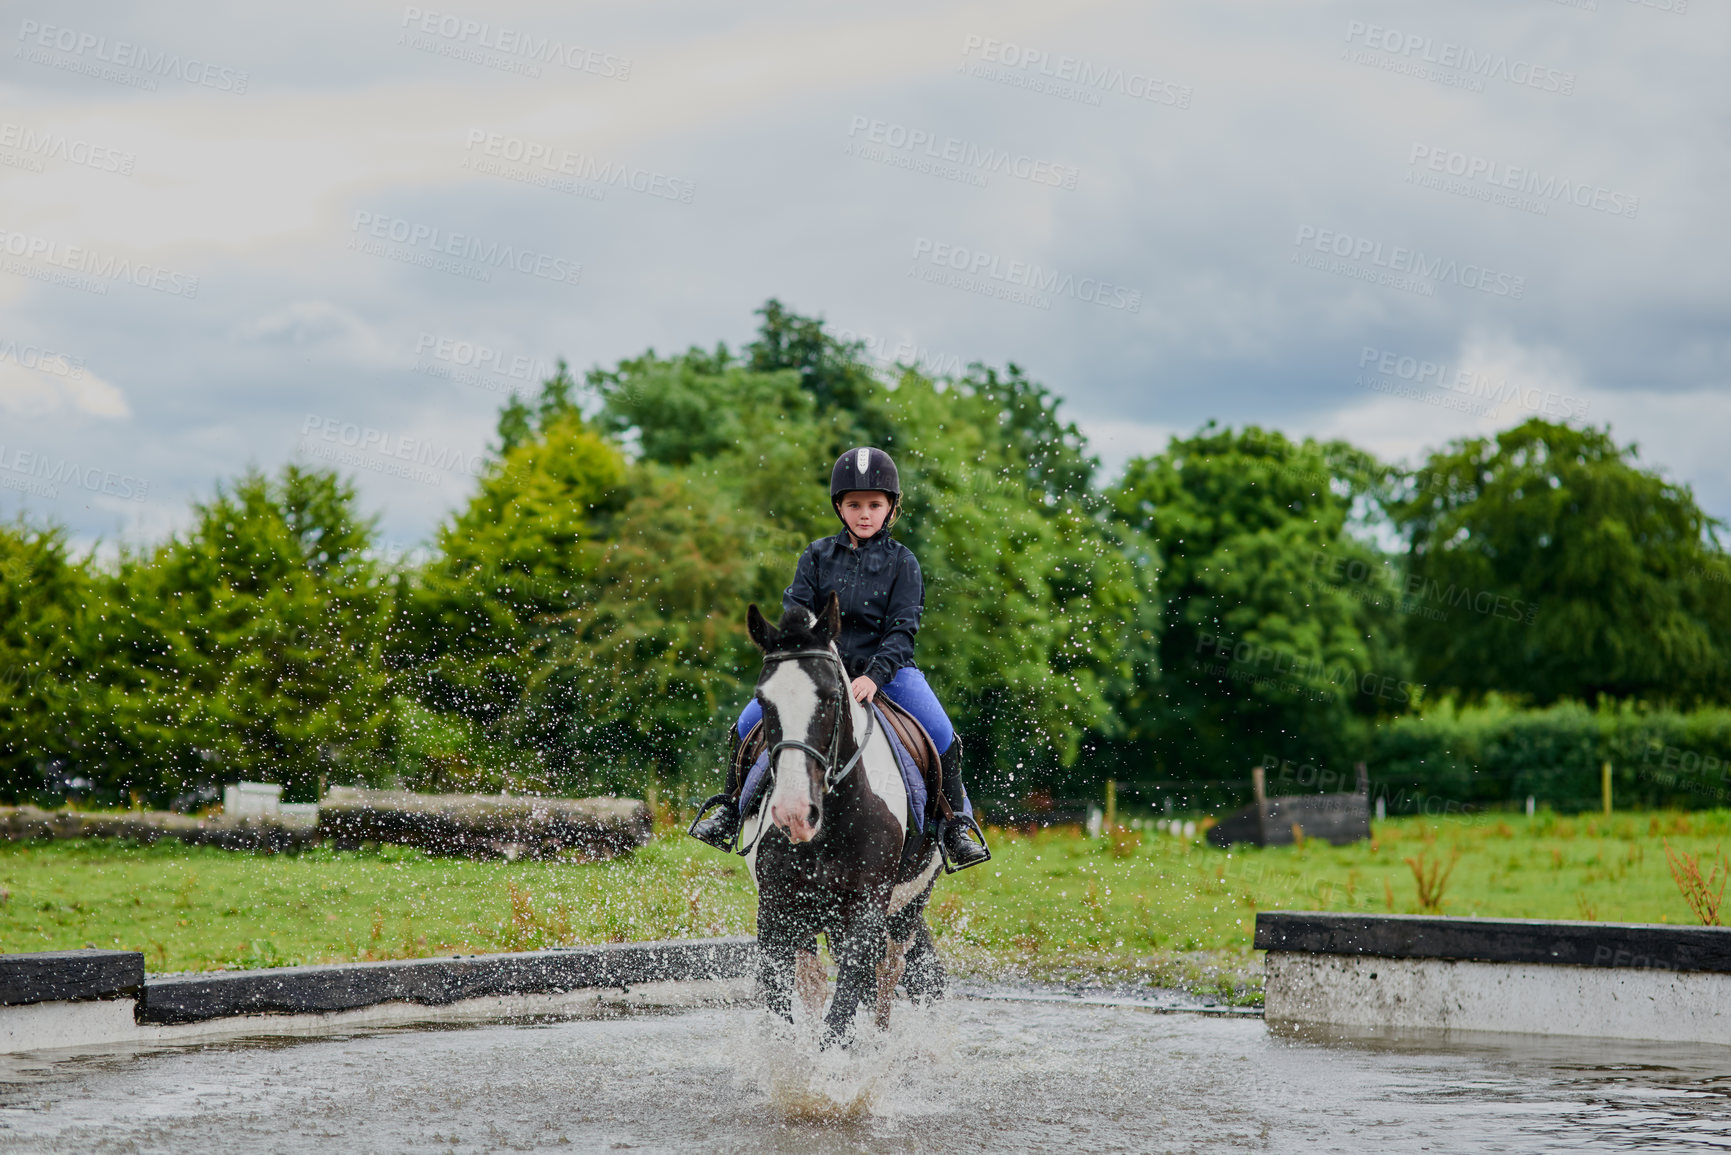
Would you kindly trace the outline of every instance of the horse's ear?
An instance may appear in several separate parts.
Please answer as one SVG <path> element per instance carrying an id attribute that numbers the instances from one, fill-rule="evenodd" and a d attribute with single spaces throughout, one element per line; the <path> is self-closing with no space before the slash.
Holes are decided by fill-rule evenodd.
<path id="1" fill-rule="evenodd" d="M 841 613 L 839 603 L 839 593 L 833 591 L 825 606 L 819 622 L 819 633 L 831 641 L 841 633 Z"/>
<path id="2" fill-rule="evenodd" d="M 748 606 L 747 619 L 748 633 L 756 645 L 761 649 L 767 651 L 776 639 L 775 631 L 762 614 L 756 604 L 752 603 Z"/>

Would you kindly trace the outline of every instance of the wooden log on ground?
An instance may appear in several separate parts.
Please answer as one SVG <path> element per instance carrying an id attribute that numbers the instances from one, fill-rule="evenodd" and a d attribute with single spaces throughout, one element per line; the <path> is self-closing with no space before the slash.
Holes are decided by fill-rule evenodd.
<path id="1" fill-rule="evenodd" d="M 1297 826 L 1305 838 L 1316 838 L 1341 846 L 1370 836 L 1368 798 L 1354 793 L 1336 793 L 1323 795 L 1280 796 L 1267 799 L 1261 808 L 1254 804 L 1238 811 L 1209 829 L 1207 839 L 1212 846 L 1223 847 L 1240 842 L 1263 846 L 1292 844 L 1295 840 L 1293 827 Z"/>
<path id="2" fill-rule="evenodd" d="M 1254 766 L 1252 779 L 1255 801 L 1209 828 L 1206 837 L 1209 844 L 1223 848 L 1239 842 L 1263 846 L 1292 844 L 1300 836 L 1325 840 L 1336 846 L 1370 838 L 1370 807 L 1367 778 L 1362 764 L 1358 766 L 1359 790 L 1355 792 L 1266 797 L 1263 768 Z"/>
<path id="3" fill-rule="evenodd" d="M 266 818 L 205 818 L 165 811 L 99 811 L 45 810 L 29 806 L 0 807 L 0 840 L 111 838 L 152 843 L 169 836 L 190 845 L 212 845 L 227 849 L 277 851 L 298 849 L 319 841 L 319 833 L 313 824 Z"/>
<path id="4" fill-rule="evenodd" d="M 608 858 L 646 844 L 653 830 L 649 808 L 640 800 L 608 797 L 578 799 L 468 794 L 431 795 L 404 791 L 341 787 L 332 789 L 319 804 L 319 834 L 338 848 L 354 848 L 365 842 L 386 842 L 417 847 L 433 854 L 478 857 L 550 857 L 571 849 L 591 858 Z"/>

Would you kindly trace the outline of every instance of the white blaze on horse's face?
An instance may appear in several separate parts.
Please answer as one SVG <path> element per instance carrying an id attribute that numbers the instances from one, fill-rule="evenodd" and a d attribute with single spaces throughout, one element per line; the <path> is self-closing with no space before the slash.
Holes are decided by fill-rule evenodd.
<path id="1" fill-rule="evenodd" d="M 816 838 L 821 817 L 814 821 L 821 794 L 821 783 L 814 788 L 811 760 L 804 751 L 789 748 L 780 752 L 777 766 L 773 767 L 774 790 L 768 802 L 768 812 L 772 823 L 784 830 L 792 842 L 801 843 Z M 758 694 L 766 702 L 774 706 L 783 739 L 803 741 L 822 749 L 827 744 L 814 741 L 813 729 L 821 703 L 817 685 L 810 673 L 797 661 L 782 662 L 760 685 Z"/>

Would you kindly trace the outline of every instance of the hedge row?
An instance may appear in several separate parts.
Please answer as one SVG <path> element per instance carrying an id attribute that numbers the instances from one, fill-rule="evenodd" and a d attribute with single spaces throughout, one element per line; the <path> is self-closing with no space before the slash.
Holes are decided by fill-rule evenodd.
<path id="1" fill-rule="evenodd" d="M 1731 805 L 1731 709 L 1710 709 L 1686 712 L 1618 707 L 1595 709 L 1569 702 L 1543 709 L 1516 709 L 1494 702 L 1486 706 L 1457 710 L 1446 706 L 1427 714 L 1400 717 L 1379 726 L 1367 736 L 1366 757 L 1373 793 L 1384 797 L 1388 813 L 1448 813 L 1533 799 L 1560 811 L 1596 808 L 1601 804 L 1602 764 L 1611 762 L 1614 803 L 1619 808 L 1707 808 Z M 1353 789 L 1353 769 L 1286 762 L 1267 767 L 1271 794 Z"/>

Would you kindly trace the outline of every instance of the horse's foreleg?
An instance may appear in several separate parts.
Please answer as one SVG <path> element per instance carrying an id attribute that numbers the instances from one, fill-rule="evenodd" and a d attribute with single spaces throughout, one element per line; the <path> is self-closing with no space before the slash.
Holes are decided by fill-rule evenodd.
<path id="1" fill-rule="evenodd" d="M 875 990 L 878 963 L 883 958 L 886 940 L 884 918 L 880 911 L 859 918 L 845 935 L 830 937 L 838 968 L 836 988 L 827 1017 L 823 1041 L 826 1046 L 836 1043 L 849 1044 L 852 1039 L 854 1017 L 859 1004 Z M 840 937 L 840 949 L 836 949 L 836 937 Z"/>
<path id="2" fill-rule="evenodd" d="M 814 1019 L 822 1014 L 829 990 L 828 977 L 816 952 L 801 950 L 795 953 L 794 986 L 804 1007 Z"/>
<path id="3" fill-rule="evenodd" d="M 758 977 L 768 1009 L 788 1022 L 792 1023 L 792 1003 L 791 999 L 795 969 L 795 951 L 790 947 L 785 949 L 773 948 L 760 942 L 761 951 Z"/>
<path id="4" fill-rule="evenodd" d="M 876 988 L 875 1021 L 879 1029 L 888 1029 L 891 1006 L 894 990 L 902 975 L 905 962 L 905 944 L 896 941 L 892 938 L 886 938 L 884 955 L 878 960 L 876 968 Z"/>
<path id="5" fill-rule="evenodd" d="M 855 1015 L 861 1003 L 875 986 L 875 965 L 872 961 L 850 960 L 839 967 L 835 992 L 826 1018 L 822 1045 L 827 1046 L 835 1044 L 848 1045 L 852 1043 Z"/>

